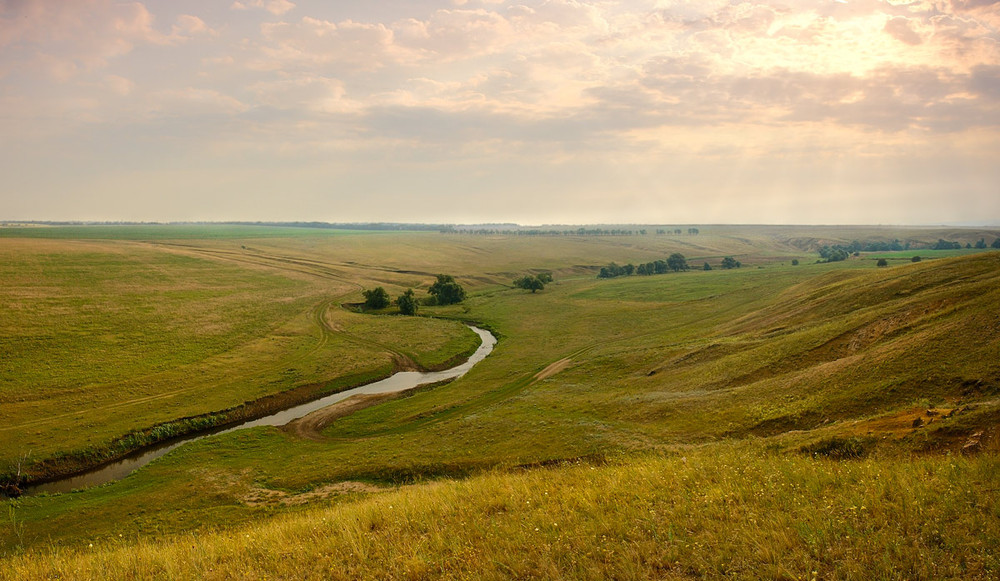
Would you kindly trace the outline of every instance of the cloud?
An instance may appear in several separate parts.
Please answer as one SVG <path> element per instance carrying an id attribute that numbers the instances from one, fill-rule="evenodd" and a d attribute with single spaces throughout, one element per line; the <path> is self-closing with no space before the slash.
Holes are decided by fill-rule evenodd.
<path id="1" fill-rule="evenodd" d="M 177 22 L 172 28 L 172 38 L 181 38 L 193 36 L 207 34 L 217 35 L 218 33 L 207 26 L 204 21 L 196 16 L 184 14 L 177 17 Z"/>
<path id="2" fill-rule="evenodd" d="M 249 88 L 254 92 L 256 105 L 277 110 L 309 111 L 323 113 L 343 113 L 356 112 L 362 108 L 361 104 L 347 98 L 343 82 L 337 79 L 308 76 L 301 76 L 296 78 L 256 83 Z"/>
<path id="3" fill-rule="evenodd" d="M 42 0 L 27 0 L 20 2 L 6 2 L 0 8 L 0 47 L 5 51 L 4 60 L 18 61 L 21 67 L 38 66 L 56 80 L 65 81 L 82 72 L 107 66 L 110 60 L 126 55 L 138 44 L 168 44 L 171 38 L 153 28 L 153 17 L 142 3 L 116 3 L 109 0 L 84 0 L 68 3 L 55 3 Z"/>
<path id="4" fill-rule="evenodd" d="M 135 157 L 210 152 L 226 165 L 285 169 L 276 173 L 295 180 L 295 168 L 315 162 L 315 183 L 335 183 L 331 160 L 337 160 L 337 172 L 356 163 L 360 187 L 405 186 L 410 175 L 429 184 L 455 174 L 458 184 L 504 189 L 469 176 L 506 177 L 514 167 L 546 183 L 517 182 L 531 192 L 543 192 L 561 179 L 599 197 L 595 184 L 657 189 L 636 176 L 649 176 L 690 189 L 725 186 L 725 179 L 693 175 L 691 170 L 724 173 L 739 165 L 786 169 L 808 183 L 810 170 L 828 176 L 830 163 L 858 159 L 932 159 L 932 151 L 949 150 L 950 159 L 988 156 L 1000 150 L 1000 38 L 996 3 L 917 0 L 852 0 L 848 3 L 775 0 L 631 0 L 608 2 L 573 0 L 483 0 L 388 3 L 244 0 L 193 9 L 175 4 L 80 0 L 69 3 L 34 1 L 0 3 L 0 97 L 5 113 L 0 122 L 9 143 L 31 139 L 70 151 L 80 135 L 100 136 Z"/>
<path id="5" fill-rule="evenodd" d="M 155 19 L 143 3 L 137 2 L 114 2 L 110 0 L 82 0 L 64 3 L 41 0 L 25 0 L 0 4 L 0 47 L 3 51 L 1 68 L 17 69 L 30 74 L 40 70 L 56 81 L 67 82 L 83 74 L 108 67 L 111 63 L 131 53 L 136 46 L 167 46 L 181 42 L 194 35 L 215 34 L 199 17 L 184 14 L 179 16 L 168 35 L 155 27 Z"/>
<path id="6" fill-rule="evenodd" d="M 231 6 L 231 10 L 248 10 L 252 8 L 263 9 L 276 16 L 280 16 L 295 8 L 296 4 L 287 0 L 244 0 L 246 1 L 235 0 Z"/>
<path id="7" fill-rule="evenodd" d="M 120 96 L 127 96 L 132 93 L 135 87 L 134 81 L 115 75 L 107 75 L 105 78 L 106 85 L 112 92 Z"/>
<path id="8" fill-rule="evenodd" d="M 897 40 L 909 45 L 918 45 L 923 42 L 922 38 L 911 28 L 909 19 L 902 17 L 894 17 L 887 20 L 884 31 Z"/>
<path id="9" fill-rule="evenodd" d="M 304 16 L 298 23 L 266 23 L 261 26 L 262 38 L 259 46 L 264 57 L 253 62 L 255 67 L 270 70 L 278 70 L 289 66 L 304 67 L 325 67 L 329 65 L 341 66 L 355 70 L 368 70 L 377 69 L 395 60 L 397 56 L 393 41 L 393 32 L 384 25 L 345 21 L 338 23 Z"/>

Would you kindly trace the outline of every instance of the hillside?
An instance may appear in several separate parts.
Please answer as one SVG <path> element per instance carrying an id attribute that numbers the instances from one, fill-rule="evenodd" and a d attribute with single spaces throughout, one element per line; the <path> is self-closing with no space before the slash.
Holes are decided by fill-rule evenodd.
<path id="1" fill-rule="evenodd" d="M 1000 252 L 982 252 L 876 269 L 873 254 L 838 263 L 789 265 L 776 237 L 747 259 L 754 267 L 599 280 L 575 258 L 591 247 L 599 260 L 633 260 L 620 241 L 562 240 L 558 243 L 574 264 L 559 265 L 548 242 L 490 240 L 468 252 L 469 236 L 429 238 L 443 254 L 454 243 L 459 276 L 474 292 L 460 306 L 426 307 L 424 313 L 486 325 L 501 337 L 494 353 L 459 380 L 340 417 L 309 439 L 275 428 L 256 428 L 190 443 L 118 483 L 76 493 L 9 500 L 9 524 L 1 540 L 18 576 L 46 575 L 46 566 L 85 578 L 107 568 L 119 577 L 312 576 L 378 577 L 381 570 L 399 576 L 535 576 L 571 578 L 724 576 L 752 578 L 761 570 L 776 578 L 849 577 L 876 570 L 882 578 L 988 578 L 997 572 L 997 508 L 990 482 L 996 476 L 1000 406 Z M 344 278 L 376 270 L 360 261 L 349 267 L 319 240 L 255 242 L 255 257 L 293 256 L 309 269 L 344 268 Z M 325 316 L 338 334 L 392 336 L 401 319 L 341 314 L 332 307 Z M 532 264 L 556 272 L 556 282 L 535 294 L 501 284 Z M 522 490 L 526 503 L 491 503 L 506 490 Z M 378 276 L 404 283 L 412 275 L 395 265 Z M 402 520 L 387 518 L 386 503 L 407 509 Z M 544 247 L 553 255 L 532 263 L 531 249 Z M 54 546 L 72 548 L 54 561 L 45 556 Z M 647 256 L 662 255 L 678 247 L 666 241 Z M 546 492 L 565 501 L 544 511 Z M 340 533 L 316 536 L 328 521 Z M 732 244 L 705 236 L 700 246 Z M 214 242 L 197 251 L 220 256 Z M 421 267 L 431 273 L 442 265 L 431 262 Z M 379 244 L 410 239 L 386 236 Z M 249 550 L 255 559 L 233 558 Z M 748 540 L 758 528 L 765 538 Z"/>

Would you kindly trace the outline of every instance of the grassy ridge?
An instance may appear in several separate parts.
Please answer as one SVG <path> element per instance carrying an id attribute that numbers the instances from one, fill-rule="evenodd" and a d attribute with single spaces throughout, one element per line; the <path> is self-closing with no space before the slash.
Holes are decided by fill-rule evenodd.
<path id="1" fill-rule="evenodd" d="M 132 538 L 131 532 L 58 554 L 30 553 L 8 560 L 0 576 L 22 580 L 69 576 L 76 579 L 211 579 L 244 578 L 302 579 L 466 578 L 633 579 L 651 578 L 822 579 L 855 578 L 904 579 L 991 579 L 1000 573 L 1000 496 L 992 493 L 1000 471 L 996 457 L 910 460 L 879 458 L 844 463 L 771 453 L 755 445 L 716 445 L 669 456 L 646 456 L 597 465 L 580 463 L 523 472 L 494 472 L 462 481 L 442 481 L 319 508 L 224 533 L 185 535 L 164 543 Z"/>

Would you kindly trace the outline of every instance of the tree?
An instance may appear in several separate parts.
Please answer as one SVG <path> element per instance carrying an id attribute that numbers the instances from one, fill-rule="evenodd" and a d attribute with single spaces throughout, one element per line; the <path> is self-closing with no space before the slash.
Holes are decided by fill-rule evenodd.
<path id="1" fill-rule="evenodd" d="M 826 262 L 834 262 L 846 260 L 850 255 L 845 248 L 837 246 L 832 248 L 829 246 L 824 246 L 819 251 L 820 255 L 824 260 Z"/>
<path id="2" fill-rule="evenodd" d="M 412 289 L 407 289 L 407 291 L 396 299 L 396 303 L 402 315 L 415 315 L 418 307 L 418 302 Z"/>
<path id="3" fill-rule="evenodd" d="M 995 249 L 1000 249 L 1000 238 L 997 238 L 992 242 L 991 247 Z"/>
<path id="4" fill-rule="evenodd" d="M 961 249 L 962 247 L 960 243 L 956 242 L 947 241 L 943 239 L 939 239 L 931 248 L 933 250 L 940 250 Z"/>
<path id="5" fill-rule="evenodd" d="M 977 249 L 983 249 L 987 248 L 987 246 L 984 238 L 981 238 L 976 242 L 975 247 Z"/>
<path id="6" fill-rule="evenodd" d="M 669 256 L 667 260 L 667 266 L 675 272 L 689 269 L 685 258 L 682 254 L 678 253 L 674 253 Z"/>
<path id="7" fill-rule="evenodd" d="M 521 289 L 530 290 L 533 294 L 538 290 L 544 289 L 544 282 L 537 276 L 525 275 L 513 281 L 514 286 Z"/>
<path id="8" fill-rule="evenodd" d="M 365 300 L 364 307 L 367 309 L 374 310 L 386 308 L 391 304 L 391 300 L 388 294 L 383 287 L 380 286 L 370 290 L 364 290 L 363 293 Z"/>
<path id="9" fill-rule="evenodd" d="M 708 262 L 704 262 L 703 266 L 703 270 L 705 271 L 709 271 L 713 269 L 712 268 L 711 266 Z"/>
<path id="10" fill-rule="evenodd" d="M 799 260 L 797 259 L 792 259 L 791 263 L 794 267 L 795 266 L 799 265 Z"/>
<path id="11" fill-rule="evenodd" d="M 877 266 L 880 267 L 884 267 L 888 266 L 888 261 L 884 258 L 879 258 L 877 262 Z"/>
<path id="12" fill-rule="evenodd" d="M 544 284 L 552 283 L 553 279 L 552 274 L 547 272 L 541 273 L 535 276 Z"/>
<path id="13" fill-rule="evenodd" d="M 721 267 L 725 269 L 741 268 L 741 263 L 733 258 L 727 256 L 722 260 Z"/>
<path id="14" fill-rule="evenodd" d="M 911 262 L 915 262 L 914 263 L 922 261 L 920 256 L 914 256 L 911 258 Z"/>
<path id="15" fill-rule="evenodd" d="M 453 276 L 444 274 L 438 274 L 436 282 L 429 288 L 428 293 L 434 296 L 436 304 L 442 305 L 446 305 L 458 303 L 464 300 L 466 296 L 465 290 L 455 280 Z"/>
<path id="16" fill-rule="evenodd" d="M 598 278 L 613 278 L 624 275 L 624 271 L 623 267 L 619 266 L 615 262 L 611 262 L 608 266 L 602 267 L 598 275 Z"/>

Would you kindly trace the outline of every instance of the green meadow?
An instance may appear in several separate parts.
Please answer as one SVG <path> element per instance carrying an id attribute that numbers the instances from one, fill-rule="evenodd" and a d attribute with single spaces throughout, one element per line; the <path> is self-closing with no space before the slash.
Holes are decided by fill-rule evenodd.
<path id="1" fill-rule="evenodd" d="M 307 439 L 290 429 L 265 427 L 217 435 L 185 445 L 118 482 L 74 492 L 7 499 L 0 535 L 1 575 L 12 578 L 696 578 L 995 578 L 1000 572 L 1000 515 L 995 486 L 1000 436 L 1000 251 L 926 251 L 939 238 L 963 242 L 997 238 L 993 230 L 937 228 L 702 226 L 698 235 L 536 236 L 342 231 L 243 226 L 78 226 L 0 229 L 0 475 L 42 479 L 120 457 L 153 428 L 202 417 L 208 426 L 227 422 L 264 401 L 303 399 L 357 385 L 407 367 L 438 368 L 470 354 L 479 340 L 462 322 L 487 327 L 501 339 L 492 354 L 459 380 L 410 392 L 337 418 Z M 422 298 L 438 273 L 452 274 L 469 292 L 465 302 L 447 306 L 421 305 L 417 317 L 361 312 L 362 290 L 382 285 L 394 298 L 410 287 Z M 662 260 L 676 251 L 686 256 L 691 271 L 598 280 L 600 266 Z M 841 262 L 817 263 L 820 246 L 897 239 L 911 244 L 909 251 L 860 253 Z M 551 271 L 555 281 L 536 294 L 512 287 L 514 277 Z M 740 269 L 720 269 L 726 255 L 742 261 Z"/>

